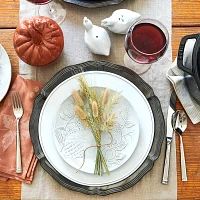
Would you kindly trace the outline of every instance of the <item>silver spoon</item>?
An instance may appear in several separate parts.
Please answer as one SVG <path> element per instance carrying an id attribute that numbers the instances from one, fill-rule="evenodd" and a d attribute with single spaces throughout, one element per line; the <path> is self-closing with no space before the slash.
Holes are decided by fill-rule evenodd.
<path id="1" fill-rule="evenodd" d="M 186 165 L 185 160 L 184 149 L 182 137 L 183 132 L 186 130 L 187 126 L 187 118 L 186 114 L 183 110 L 179 110 L 178 113 L 175 125 L 175 130 L 178 134 L 180 139 L 180 145 L 181 161 L 181 165 L 182 177 L 182 181 L 187 181 Z"/>
<path id="2" fill-rule="evenodd" d="M 172 119 L 171 123 L 174 130 L 175 132 L 175 127 L 177 119 L 177 117 L 179 113 L 180 110 L 177 110 L 177 111 L 173 113 L 172 118 Z"/>

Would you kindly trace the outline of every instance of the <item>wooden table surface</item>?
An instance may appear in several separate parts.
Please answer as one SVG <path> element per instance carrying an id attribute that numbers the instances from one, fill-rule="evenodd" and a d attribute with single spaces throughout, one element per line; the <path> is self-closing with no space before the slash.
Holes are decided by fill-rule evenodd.
<path id="1" fill-rule="evenodd" d="M 178 199 L 181 200 L 200 199 L 200 151 L 199 153 L 200 145 L 200 123 L 194 126 L 189 119 L 189 124 L 187 129 L 184 134 L 184 143 L 186 160 L 187 164 L 188 182 L 181 182 L 180 158 L 179 143 L 179 139 L 176 135 L 177 147 L 177 168 L 178 190 Z M 181 38 L 185 35 L 200 32 L 200 0 L 172 0 L 172 49 L 173 59 L 176 57 L 179 44 Z M 0 42 L 6 50 L 8 54 L 11 61 L 12 67 L 12 82 L 18 73 L 18 58 L 13 48 L 12 42 L 13 34 L 19 22 L 19 0 L 1 0 L 0 7 Z M 10 179 L 7 183 L 0 182 L 0 199 L 21 199 L 21 183 Z M 177 109 L 183 109 L 179 101 L 177 101 Z"/>

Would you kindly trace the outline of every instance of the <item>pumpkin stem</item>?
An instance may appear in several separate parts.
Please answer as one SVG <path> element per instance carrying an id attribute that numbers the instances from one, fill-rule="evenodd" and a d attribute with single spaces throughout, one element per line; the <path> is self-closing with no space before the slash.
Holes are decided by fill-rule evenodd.
<path id="1" fill-rule="evenodd" d="M 36 30 L 32 27 L 29 25 L 28 27 L 28 31 L 30 34 L 32 38 L 33 44 L 34 44 L 38 45 L 42 43 L 42 36 L 40 32 Z"/>

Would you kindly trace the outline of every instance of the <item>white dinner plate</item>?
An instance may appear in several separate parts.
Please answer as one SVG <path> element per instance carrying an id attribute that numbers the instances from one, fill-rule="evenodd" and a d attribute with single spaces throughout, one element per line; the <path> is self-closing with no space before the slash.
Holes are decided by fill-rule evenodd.
<path id="1" fill-rule="evenodd" d="M 97 71 L 92 71 L 88 72 L 84 72 L 73 76 L 63 82 L 54 89 L 50 94 L 46 100 L 41 111 L 38 130 L 39 134 L 39 138 L 42 149 L 46 157 L 51 164 L 59 173 L 67 178 L 72 181 L 82 185 L 93 186 L 103 186 L 113 184 L 122 180 L 126 178 L 138 169 L 143 162 L 146 158 L 150 150 L 153 141 L 154 133 L 154 120 L 151 108 L 147 100 L 140 90 L 133 84 L 129 81 L 122 77 L 113 73 Z M 92 87 L 99 87 L 110 88 L 110 89 L 118 92 L 122 92 L 123 97 L 130 103 L 135 113 L 136 113 L 139 125 L 139 139 L 136 147 L 134 151 L 128 160 L 121 166 L 115 170 L 111 171 L 110 175 L 104 174 L 103 176 L 99 176 L 87 173 L 81 171 L 77 172 L 77 169 L 68 164 L 60 155 L 55 147 L 53 134 L 55 123 L 55 118 L 58 111 L 63 102 L 70 96 L 72 92 L 68 85 L 72 85 L 75 90 L 79 90 L 79 83 L 77 79 L 79 75 L 84 75 L 88 83 Z"/>
<path id="2" fill-rule="evenodd" d="M 5 96 L 9 88 L 11 80 L 11 75 L 12 75 L 10 59 L 9 58 L 6 51 L 5 50 L 2 46 L 0 43 L 0 103 Z"/>
<path id="3" fill-rule="evenodd" d="M 55 122 L 55 126 L 53 131 L 54 141 L 56 148 L 63 159 L 70 165 L 78 170 L 89 173 L 94 173 L 95 164 L 96 156 L 96 143 L 91 130 L 83 125 L 77 116 L 74 111 L 74 101 L 72 95 L 68 94 L 71 95 L 66 98 L 59 108 L 56 114 Z M 116 113 L 115 124 L 112 130 L 110 131 L 111 135 L 107 132 L 102 132 L 101 141 L 101 149 L 107 164 L 108 168 L 110 172 L 118 168 L 126 162 L 130 157 L 134 151 L 138 142 L 139 136 L 139 123 L 137 119 L 137 116 L 129 101 L 123 97 L 123 92 L 122 92 L 119 99 L 117 104 L 113 106 L 112 113 Z M 101 87 L 93 87 L 92 90 L 95 91 L 99 98 L 102 91 L 106 89 Z M 74 87 L 68 80 L 65 84 L 69 91 L 73 91 Z M 110 90 L 110 99 L 119 92 Z M 51 96 L 58 95 L 55 91 Z M 94 79 L 95 75 L 91 78 Z"/>

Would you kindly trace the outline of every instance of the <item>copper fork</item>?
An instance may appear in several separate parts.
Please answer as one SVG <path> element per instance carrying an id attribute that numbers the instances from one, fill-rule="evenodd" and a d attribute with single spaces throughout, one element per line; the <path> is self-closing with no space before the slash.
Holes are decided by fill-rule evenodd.
<path id="1" fill-rule="evenodd" d="M 22 164 L 21 159 L 20 138 L 19 126 L 19 122 L 23 114 L 23 110 L 22 103 L 19 93 L 20 92 L 14 92 L 11 94 L 12 104 L 13 112 L 16 118 L 16 173 L 22 173 Z"/>

